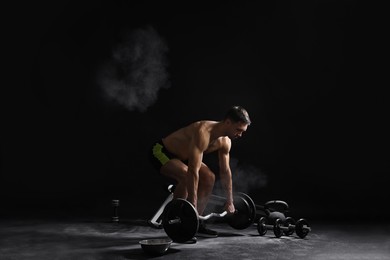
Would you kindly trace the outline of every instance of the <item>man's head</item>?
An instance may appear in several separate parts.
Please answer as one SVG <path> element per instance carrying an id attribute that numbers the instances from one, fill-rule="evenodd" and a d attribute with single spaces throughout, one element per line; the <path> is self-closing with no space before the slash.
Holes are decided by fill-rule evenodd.
<path id="1" fill-rule="evenodd" d="M 243 108 L 239 106 L 232 106 L 227 112 L 223 121 L 224 121 L 227 126 L 227 136 L 232 139 L 233 139 L 237 138 L 241 136 L 243 132 L 245 132 L 247 128 L 251 123 L 248 112 Z"/>
<path id="2" fill-rule="evenodd" d="M 241 122 L 246 124 L 249 125 L 251 124 L 251 120 L 250 120 L 248 112 L 242 107 L 240 106 L 232 106 L 227 112 L 225 116 L 224 120 L 229 119 L 233 122 L 235 123 L 237 122 Z"/>

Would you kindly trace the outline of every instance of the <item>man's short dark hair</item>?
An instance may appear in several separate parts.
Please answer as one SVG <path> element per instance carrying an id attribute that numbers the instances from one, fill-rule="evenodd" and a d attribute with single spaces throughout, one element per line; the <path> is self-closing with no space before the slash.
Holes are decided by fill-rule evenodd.
<path id="1" fill-rule="evenodd" d="M 227 112 L 224 119 L 229 119 L 234 122 L 242 122 L 248 125 L 252 124 L 251 123 L 248 112 L 242 107 L 240 106 L 232 106 Z"/>

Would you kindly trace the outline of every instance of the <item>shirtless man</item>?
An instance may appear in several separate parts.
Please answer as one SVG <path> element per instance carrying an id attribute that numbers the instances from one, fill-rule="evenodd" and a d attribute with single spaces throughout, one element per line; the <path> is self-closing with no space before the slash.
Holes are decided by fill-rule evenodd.
<path id="1" fill-rule="evenodd" d="M 187 199 L 197 210 L 200 215 L 202 215 L 213 189 L 215 180 L 215 174 L 202 162 L 203 154 L 214 152 L 218 152 L 219 164 L 219 171 L 221 183 L 225 191 L 226 199 L 225 209 L 230 213 L 234 213 L 235 209 L 233 204 L 232 183 L 232 178 L 229 160 L 229 154 L 231 147 L 231 140 L 242 136 L 251 122 L 248 114 L 246 110 L 239 106 L 235 106 L 229 109 L 222 121 L 197 121 L 170 134 L 164 138 L 159 142 L 155 143 L 152 149 L 153 160 L 159 169 L 161 174 L 177 181 L 174 193 L 174 198 L 180 198 Z M 208 230 L 201 224 L 199 230 L 212 235 L 217 235 L 215 231 Z"/>

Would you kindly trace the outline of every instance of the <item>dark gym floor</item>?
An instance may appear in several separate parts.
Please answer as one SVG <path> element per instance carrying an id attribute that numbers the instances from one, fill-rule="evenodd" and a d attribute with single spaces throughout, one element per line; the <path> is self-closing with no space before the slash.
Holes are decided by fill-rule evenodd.
<path id="1" fill-rule="evenodd" d="M 377 223 L 372 225 L 363 224 L 327 224 L 319 222 L 311 223 L 312 231 L 305 239 L 301 239 L 294 235 L 287 237 L 275 238 L 271 230 L 263 237 L 259 236 L 255 225 L 247 229 L 239 231 L 234 229 L 223 223 L 208 224 L 209 226 L 219 231 L 221 235 L 217 238 L 199 238 L 197 244 L 181 244 L 173 243 L 165 255 L 153 258 L 174 259 L 371 259 L 390 259 L 390 226 Z M 142 221 L 124 221 L 116 224 L 87 218 L 75 220 L 47 220 L 31 219 L 0 219 L 0 259 L 4 260 L 15 259 L 115 259 L 146 259 L 151 257 L 144 253 L 138 242 L 144 239 L 165 237 L 164 230 L 151 228 Z"/>

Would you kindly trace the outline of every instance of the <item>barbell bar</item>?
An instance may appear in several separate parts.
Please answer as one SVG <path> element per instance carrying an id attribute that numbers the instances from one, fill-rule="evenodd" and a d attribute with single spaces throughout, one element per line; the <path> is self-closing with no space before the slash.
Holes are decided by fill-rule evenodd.
<path id="1" fill-rule="evenodd" d="M 255 207 L 252 203 L 247 201 L 247 197 L 242 194 L 234 194 L 234 204 L 236 209 L 235 213 L 230 215 L 225 211 L 218 213 L 211 213 L 205 216 L 200 216 L 192 204 L 186 200 L 182 199 L 175 199 L 168 203 L 165 208 L 163 213 L 162 222 L 163 227 L 168 236 L 175 242 L 183 243 L 192 239 L 198 230 L 199 226 L 199 220 L 207 220 L 215 217 L 218 218 L 225 218 L 231 227 L 237 229 L 245 229 L 254 223 L 254 217 L 252 218 L 254 214 L 253 209 Z"/>

